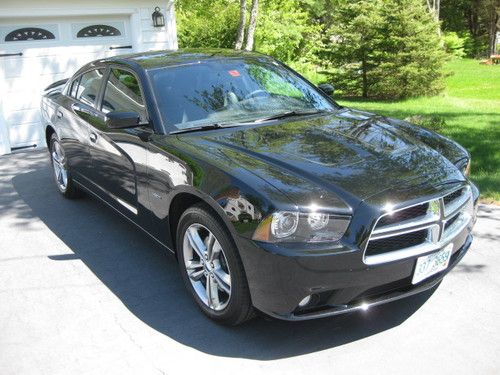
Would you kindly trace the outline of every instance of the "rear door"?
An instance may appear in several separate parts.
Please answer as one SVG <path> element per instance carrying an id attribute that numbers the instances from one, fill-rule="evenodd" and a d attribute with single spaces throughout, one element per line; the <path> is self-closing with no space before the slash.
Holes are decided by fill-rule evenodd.
<path id="1" fill-rule="evenodd" d="M 147 193 L 142 187 L 141 177 L 146 178 L 146 162 L 148 143 L 142 136 L 150 132 L 148 124 L 142 127 L 126 129 L 109 129 L 103 120 L 90 123 L 90 152 L 92 160 L 92 179 L 110 199 L 110 203 L 128 217 L 137 222 L 141 222 L 141 210 L 147 203 Z M 109 72 L 100 104 L 101 115 L 104 120 L 107 113 L 117 111 L 135 112 L 139 114 L 142 123 L 147 124 L 148 118 L 139 81 L 133 72 L 125 69 L 112 67 Z"/>
<path id="2" fill-rule="evenodd" d="M 82 183 L 89 187 L 93 186 L 92 181 L 92 165 L 90 153 L 90 146 L 91 142 L 90 131 L 90 126 L 100 123 L 104 121 L 102 114 L 97 109 L 97 105 L 104 81 L 106 69 L 93 69 L 82 74 L 73 81 L 65 98 L 63 105 L 58 108 L 57 113 L 58 128 L 61 129 L 60 136 L 62 144 L 65 150 L 69 165 L 76 178 Z"/>

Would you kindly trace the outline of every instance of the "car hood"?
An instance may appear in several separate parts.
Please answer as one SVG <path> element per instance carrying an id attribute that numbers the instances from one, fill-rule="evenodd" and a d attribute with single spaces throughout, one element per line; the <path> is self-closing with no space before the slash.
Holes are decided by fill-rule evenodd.
<path id="1" fill-rule="evenodd" d="M 404 122 L 354 110 L 342 110 L 331 115 L 315 116 L 266 125 L 246 127 L 239 127 L 192 136 L 183 136 L 183 141 L 191 143 L 195 146 L 220 153 L 253 173 L 258 175 L 283 192 L 300 205 L 298 197 L 306 191 L 314 190 L 320 199 L 323 191 L 333 192 L 344 201 L 364 200 L 383 191 L 424 191 L 430 187 L 437 187 L 448 183 L 465 181 L 464 177 L 453 163 L 468 155 L 461 147 L 441 136 L 421 129 Z"/>

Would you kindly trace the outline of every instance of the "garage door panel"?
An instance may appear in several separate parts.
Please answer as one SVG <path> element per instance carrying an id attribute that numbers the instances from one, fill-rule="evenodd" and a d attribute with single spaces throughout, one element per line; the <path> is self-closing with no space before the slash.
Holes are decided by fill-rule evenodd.
<path id="1" fill-rule="evenodd" d="M 39 123 L 36 124 L 24 124 L 13 126 L 10 129 L 9 136 L 11 145 L 15 145 L 12 147 L 19 147 L 37 144 L 39 147 L 44 145 L 39 143 L 44 139 L 42 128 Z"/>
<path id="2" fill-rule="evenodd" d="M 39 102 L 39 97 L 46 87 L 54 82 L 65 78 L 69 78 L 71 75 L 64 73 L 58 73 L 60 74 L 48 75 L 50 74 L 38 76 L 24 75 L 20 77 L 5 80 L 1 91 L 6 99 L 7 103 L 18 99 L 21 101 L 17 104 L 23 104 L 27 99 L 31 100 L 38 96 L 38 100 Z M 25 95 L 31 96 L 26 99 Z M 9 107 L 14 109 L 14 107 Z"/>
<path id="3" fill-rule="evenodd" d="M 127 50 L 111 50 L 110 46 L 125 45 L 131 45 L 131 30 L 129 26 L 129 18 L 121 16 L 95 16 L 95 18 L 86 20 L 81 17 L 73 18 L 45 19 L 33 17 L 19 20 L 19 24 L 35 27 L 43 27 L 49 24 L 54 28 L 45 27 L 55 32 L 55 38 L 47 41 L 42 40 L 16 41 L 4 42 L 0 37 L 0 53 L 20 53 L 24 55 L 0 58 L 0 130 L 8 127 L 11 147 L 20 147 L 36 143 L 40 145 L 44 144 L 43 128 L 39 108 L 41 96 L 45 88 L 54 82 L 72 76 L 76 70 L 91 61 L 128 52 Z M 94 36 L 78 37 L 77 33 L 89 25 L 107 25 L 116 27 L 122 33 L 118 36 L 99 36 L 97 31 Z M 7 32 L 10 27 L 14 29 L 21 26 L 4 23 L 0 17 L 0 29 Z"/>
<path id="4" fill-rule="evenodd" d="M 16 126 L 22 124 L 29 124 L 40 123 L 40 110 L 37 108 L 33 109 L 29 109 L 25 110 L 14 111 L 10 113 L 6 116 L 6 120 L 12 125 L 10 126 Z"/>
<path id="5" fill-rule="evenodd" d="M 41 76 L 51 75 L 63 73 L 66 71 L 66 66 L 62 66 L 57 62 L 57 58 L 52 59 L 50 58 L 40 58 L 36 59 L 25 59 L 9 62 L 6 65 L 6 79 L 15 79 L 19 78 L 23 79 L 26 78 L 35 79 Z"/>

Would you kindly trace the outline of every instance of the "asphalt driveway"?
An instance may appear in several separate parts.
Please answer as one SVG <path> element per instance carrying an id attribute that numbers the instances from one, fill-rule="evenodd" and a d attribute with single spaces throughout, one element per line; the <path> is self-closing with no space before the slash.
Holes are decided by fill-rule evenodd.
<path id="1" fill-rule="evenodd" d="M 197 309 L 184 288 L 174 259 L 138 230 L 96 200 L 89 198 L 72 201 L 60 197 L 53 183 L 46 151 L 18 153 L 0 157 L 0 374 L 176 374 L 249 373 L 292 373 L 476 374 L 500 373 L 500 216 L 500 207 L 481 206 L 472 247 L 461 263 L 445 279 L 437 289 L 364 312 L 308 322 L 292 323 L 259 318 L 239 328 L 221 327 L 206 319 Z"/>

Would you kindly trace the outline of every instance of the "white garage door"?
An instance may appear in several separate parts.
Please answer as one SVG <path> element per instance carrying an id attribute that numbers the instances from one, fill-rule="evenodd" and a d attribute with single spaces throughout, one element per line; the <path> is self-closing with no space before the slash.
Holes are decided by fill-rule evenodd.
<path id="1" fill-rule="evenodd" d="M 39 105 L 41 94 L 46 86 L 58 80 L 70 77 L 77 69 L 89 61 L 118 54 L 131 52 L 132 37 L 130 27 L 129 18 L 121 16 L 98 16 L 90 18 L 28 19 L 0 21 L 0 155 L 8 147 L 15 149 L 30 146 L 44 147 L 43 127 L 40 121 Z"/>

